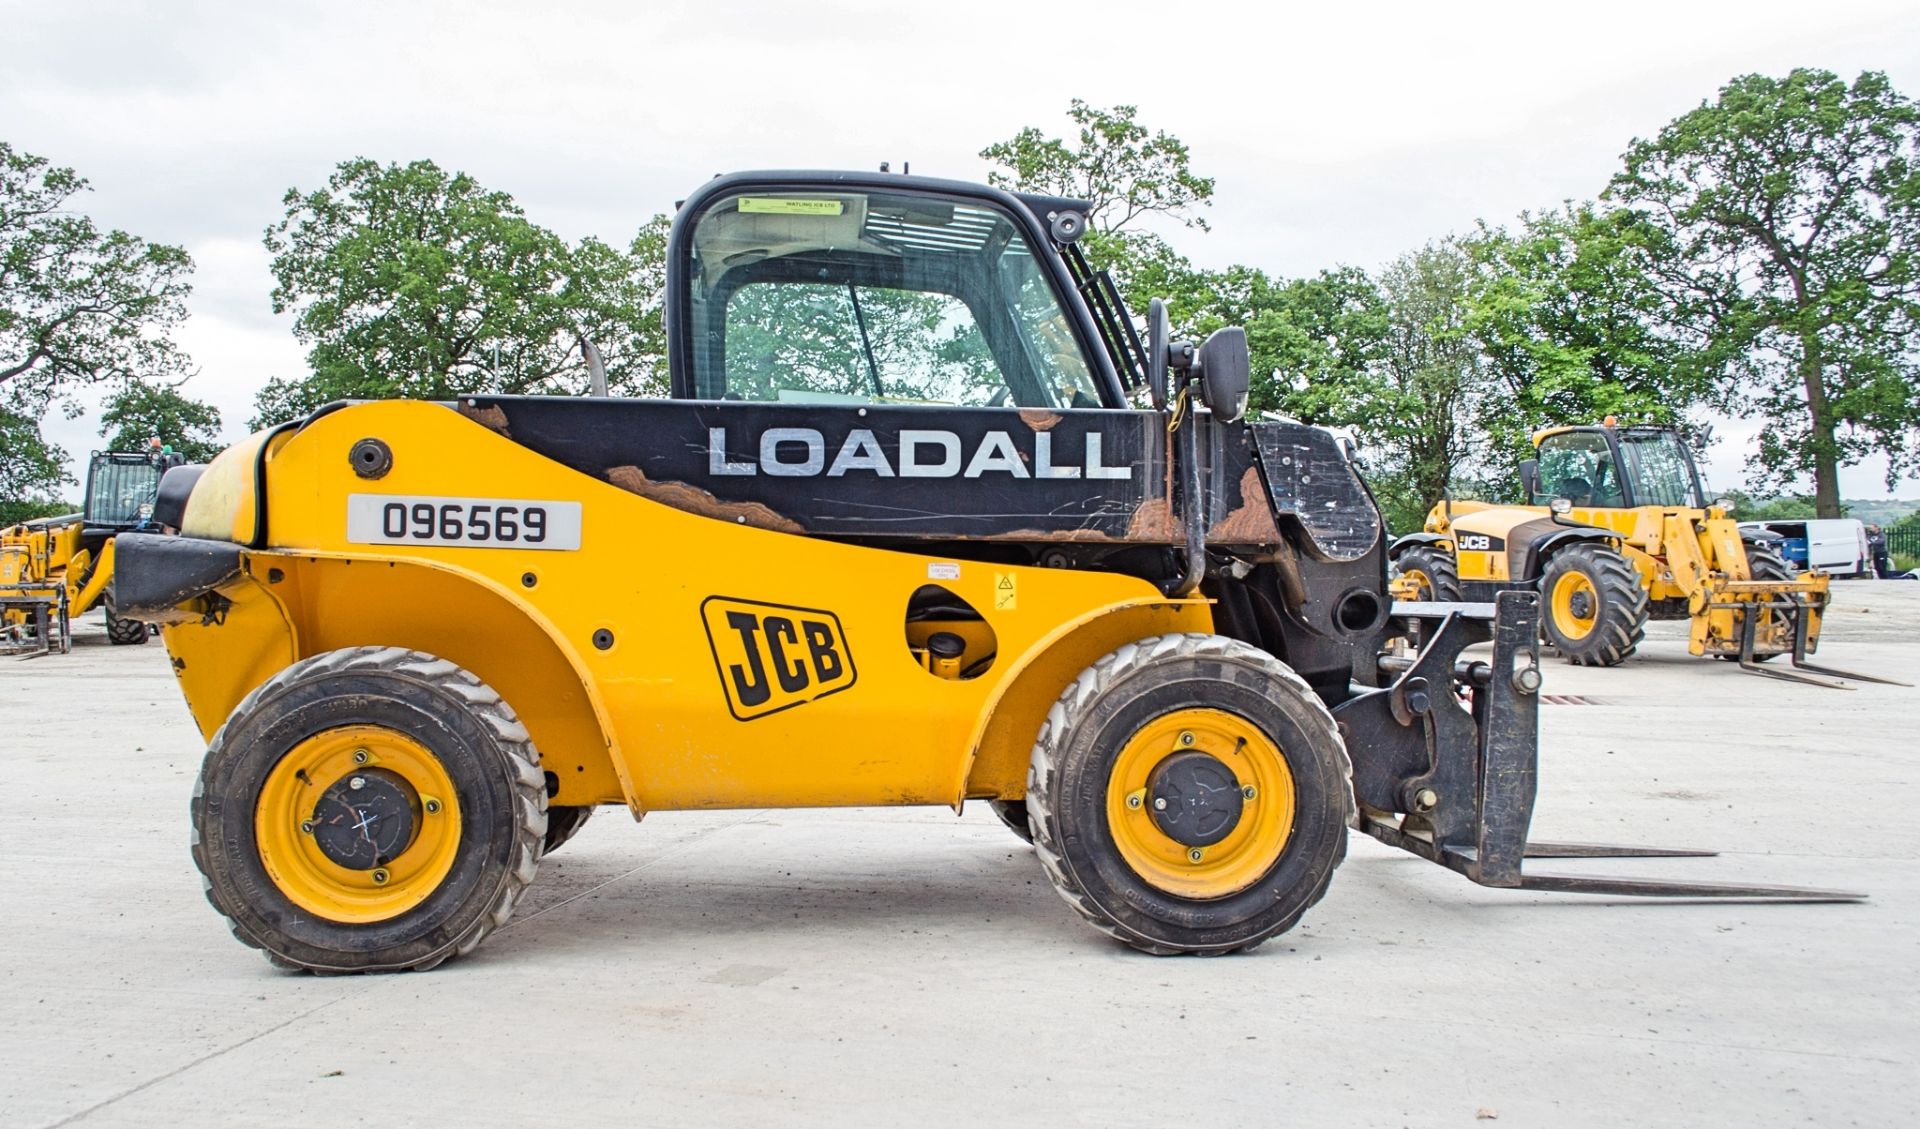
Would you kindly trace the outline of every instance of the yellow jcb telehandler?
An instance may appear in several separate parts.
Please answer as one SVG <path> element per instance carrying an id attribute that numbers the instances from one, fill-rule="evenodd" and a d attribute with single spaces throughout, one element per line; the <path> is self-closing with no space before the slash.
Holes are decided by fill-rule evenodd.
<path id="1" fill-rule="evenodd" d="M 112 584 L 115 568 L 114 539 L 123 532 L 150 529 L 158 484 L 164 471 L 185 461 L 157 440 L 144 452 L 94 452 L 90 460 L 83 512 L 29 521 L 0 530 L 0 650 L 41 654 L 68 651 L 71 641 L 70 620 L 104 604 L 109 641 L 118 645 L 147 643 L 149 625 L 116 614 Z"/>
<path id="2" fill-rule="evenodd" d="M 1398 585 L 1425 600 L 1486 600 L 1499 591 L 1526 589 L 1540 592 L 1543 636 L 1572 664 L 1616 666 L 1638 647 L 1648 618 L 1689 620 L 1689 652 L 1736 662 L 1749 671 L 1824 686 L 1843 686 L 1820 675 L 1906 685 L 1891 679 L 1821 668 L 1805 661 L 1818 644 L 1830 578 L 1816 571 L 1795 577 L 1768 536 L 1743 533 L 1721 503 L 1707 503 L 1691 448 L 1673 428 L 1616 425 L 1610 417 L 1602 426 L 1548 428 L 1532 436 L 1537 457 L 1521 464 L 1522 486 L 1532 505 L 1502 505 L 1446 500 L 1431 510 L 1424 531 L 1397 539 L 1390 551 Z M 1791 656 L 1793 671 L 1759 665 L 1782 655 Z"/>
<path id="3" fill-rule="evenodd" d="M 1539 689 L 1537 595 L 1505 592 L 1493 606 L 1418 609 L 1429 643 L 1415 655 L 1388 644 L 1405 632 L 1389 606 L 1383 521 L 1342 442 L 1317 427 L 1243 420 L 1249 365 L 1244 333 L 1224 329 L 1199 346 L 1173 341 L 1157 302 L 1141 343 L 1115 289 L 1079 252 L 1087 204 L 905 175 L 785 172 L 718 177 L 686 200 L 668 238 L 671 400 L 468 396 L 454 402 L 337 403 L 163 479 L 158 516 L 180 535 L 126 535 L 119 546 L 121 612 L 157 621 L 208 749 L 192 803 L 193 857 L 238 938 L 288 967 L 328 971 L 423 969 L 470 949 L 506 918 L 537 867 L 597 804 L 653 810 L 986 803 L 1027 840 L 1061 897 L 1095 928 L 1148 953 L 1219 953 L 1250 948 L 1295 924 L 1328 888 L 1352 826 L 1490 886 L 1663 896 L 1851 900 L 1831 891 L 1531 874 L 1523 859 L 1647 852 L 1530 843 Z"/>

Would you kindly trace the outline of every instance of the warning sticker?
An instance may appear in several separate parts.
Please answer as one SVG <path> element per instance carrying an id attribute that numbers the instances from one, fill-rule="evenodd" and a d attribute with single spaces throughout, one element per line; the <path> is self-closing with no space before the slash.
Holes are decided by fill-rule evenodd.
<path id="1" fill-rule="evenodd" d="M 821 198 L 741 197 L 737 209 L 742 213 L 757 214 L 804 215 L 817 216 L 841 216 L 846 204 L 840 199 Z"/>
<path id="2" fill-rule="evenodd" d="M 927 567 L 927 578 L 938 580 L 955 580 L 960 578 L 961 572 L 959 563 L 945 562 L 930 562 Z"/>
<path id="3" fill-rule="evenodd" d="M 1016 575 L 1011 573 L 996 573 L 993 609 L 1003 611 L 1017 610 L 1017 592 Z"/>

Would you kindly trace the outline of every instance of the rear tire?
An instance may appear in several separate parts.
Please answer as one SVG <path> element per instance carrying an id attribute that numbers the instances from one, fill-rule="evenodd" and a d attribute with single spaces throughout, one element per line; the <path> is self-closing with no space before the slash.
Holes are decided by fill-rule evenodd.
<path id="1" fill-rule="evenodd" d="M 1394 561 L 1394 573 L 1396 577 L 1413 578 L 1422 588 L 1421 600 L 1456 602 L 1463 598 L 1456 560 L 1452 555 L 1430 546 L 1416 546 L 1400 554 Z"/>
<path id="2" fill-rule="evenodd" d="M 537 752 L 511 708 L 476 676 L 446 660 L 396 647 L 356 647 L 319 654 L 289 666 L 246 697 L 211 742 L 191 805 L 193 860 L 204 876 L 208 899 L 243 943 L 262 949 L 276 966 L 329 973 L 428 969 L 473 949 L 507 918 L 534 875 L 546 826 L 546 794 Z"/>
<path id="3" fill-rule="evenodd" d="M 1579 543 L 1556 552 L 1543 569 L 1540 586 L 1543 607 L 1542 630 L 1546 638 L 1571 664 L 1587 666 L 1616 666 L 1635 650 L 1644 635 L 1650 600 L 1633 566 L 1619 552 L 1598 543 Z"/>
<path id="4" fill-rule="evenodd" d="M 150 635 L 148 625 L 141 621 L 120 618 L 115 613 L 111 604 L 106 604 L 104 608 L 107 633 L 110 644 L 117 645 L 137 645 L 147 643 Z"/>
<path id="5" fill-rule="evenodd" d="M 1033 749 L 1026 801 L 1037 853 L 1057 892 L 1092 926 L 1134 948 L 1156 955 L 1245 951 L 1292 927 L 1325 892 L 1346 851 L 1346 829 L 1355 812 L 1350 762 L 1332 717 L 1308 683 L 1265 651 L 1215 635 L 1169 634 L 1128 644 L 1102 658 L 1073 681 L 1051 708 Z M 1179 797 L 1168 808 L 1154 804 L 1170 787 Z M 1182 784 L 1175 773 L 1197 766 Z M 1210 829 L 1211 839 L 1195 837 L 1195 829 Z"/>

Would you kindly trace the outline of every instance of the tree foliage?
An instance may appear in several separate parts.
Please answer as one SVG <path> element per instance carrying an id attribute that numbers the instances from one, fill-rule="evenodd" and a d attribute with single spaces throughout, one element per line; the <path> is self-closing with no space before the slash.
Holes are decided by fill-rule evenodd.
<path id="1" fill-rule="evenodd" d="M 184 319 L 192 263 L 184 249 L 150 242 L 116 229 L 104 231 L 71 204 L 89 185 L 78 173 L 0 141 L 0 517 L 11 520 L 65 510 L 52 496 L 72 479 L 64 469 L 66 452 L 44 440 L 38 421 L 57 403 L 77 414 L 76 391 L 88 386 L 170 379 L 185 373 L 189 363 L 168 334 Z"/>
<path id="2" fill-rule="evenodd" d="M 160 384 L 130 384 L 113 395 L 104 405 L 101 432 L 108 451 L 143 451 L 154 437 L 192 462 L 207 463 L 225 446 L 219 441 L 220 413 L 213 405 L 184 396 L 175 386 Z"/>
<path id="3" fill-rule="evenodd" d="M 1090 203 L 1089 225 L 1101 232 L 1118 232 L 1147 217 L 1158 216 L 1206 231 L 1207 223 L 1196 211 L 1211 202 L 1215 180 L 1192 173 L 1187 145 L 1164 131 L 1151 132 L 1137 121 L 1137 107 L 1125 104 L 1106 110 L 1074 98 L 1067 114 L 1077 128 L 1077 142 L 1048 137 L 1037 127 L 1024 128 L 1012 138 L 989 146 L 978 154 L 999 167 L 989 174 L 990 183 L 1010 190 L 1082 200 Z"/>
<path id="4" fill-rule="evenodd" d="M 183 248 L 151 243 L 122 231 L 101 231 L 91 219 L 70 209 L 71 200 L 89 186 L 73 171 L 0 142 L 0 395 L 12 408 L 35 416 L 79 385 L 163 378 L 185 372 L 187 361 L 167 334 L 184 319 L 192 263 Z"/>
<path id="5" fill-rule="evenodd" d="M 470 393 L 581 393 L 589 384 L 581 337 L 594 341 L 605 359 L 610 391 L 636 393 L 664 388 L 664 340 L 656 297 L 664 281 L 665 217 L 654 217 L 624 251 L 590 237 L 575 246 L 529 220 L 509 194 L 485 189 L 466 173 L 447 173 L 430 161 L 386 165 L 360 158 L 339 164 L 323 189 L 285 194 L 286 217 L 264 233 L 273 260 L 275 312 L 293 312 L 295 336 L 309 348 L 310 375 L 300 380 L 273 380 L 258 396 L 259 425 L 291 418 L 335 398 L 447 398 Z"/>
<path id="6" fill-rule="evenodd" d="M 1631 214 L 1645 252 L 1638 261 L 1670 305 L 1673 326 L 1705 342 L 1696 356 L 1717 408 L 1768 420 L 1753 464 L 1775 482 L 1811 474 L 1820 515 L 1839 516 L 1838 467 L 1880 450 L 1889 456 L 1889 482 L 1920 467 L 1920 358 L 1914 346 L 1920 296 L 1920 111 L 1876 72 L 1862 73 L 1851 86 L 1829 72 L 1799 68 L 1781 80 L 1753 74 L 1734 79 L 1710 102 L 1675 120 L 1652 139 L 1634 141 L 1606 196 Z"/>
<path id="7" fill-rule="evenodd" d="M 1166 131 L 1150 131 L 1137 120 L 1137 107 L 1123 104 L 1107 110 L 1074 98 L 1067 113 L 1077 130 L 1071 143 L 1029 125 L 1010 139 L 985 147 L 979 155 L 996 166 L 988 175 L 991 184 L 1013 191 L 1077 199 L 1090 203 L 1089 228 L 1082 244 L 1092 266 L 1109 271 L 1131 309 L 1143 312 L 1150 297 L 1170 298 L 1177 324 L 1205 302 L 1206 278 L 1162 236 L 1147 228 L 1151 221 L 1206 231 L 1208 225 L 1198 210 L 1211 204 L 1215 180 L 1193 173 L 1187 145 Z"/>
<path id="8" fill-rule="evenodd" d="M 1609 416 L 1636 423 L 1680 424 L 1703 395 L 1696 359 L 1703 344 L 1665 325 L 1667 299 L 1647 280 L 1638 222 L 1631 214 L 1580 204 L 1542 213 L 1522 215 L 1513 231 L 1484 224 L 1460 244 L 1475 268 L 1469 285 L 1466 329 L 1482 353 L 1490 386 L 1480 424 L 1486 430 L 1491 467 L 1504 481 L 1517 482 L 1517 461 L 1531 456 L 1530 432 L 1548 424 L 1593 424 Z"/>
<path id="9" fill-rule="evenodd" d="M 73 508 L 58 500 L 57 491 L 74 480 L 64 470 L 66 454 L 62 449 L 46 442 L 41 435 L 35 418 L 0 405 L 0 528 L 31 518 L 66 512 Z"/>

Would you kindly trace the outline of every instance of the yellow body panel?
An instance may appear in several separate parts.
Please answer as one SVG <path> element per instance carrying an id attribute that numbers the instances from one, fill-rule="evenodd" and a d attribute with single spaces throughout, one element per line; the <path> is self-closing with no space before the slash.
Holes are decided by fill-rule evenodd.
<path id="1" fill-rule="evenodd" d="M 1106 651 L 1147 634 L 1212 630 L 1207 602 L 1168 600 L 1147 582 L 1122 575 L 985 564 L 840 544 L 683 512 L 577 473 L 436 404 L 389 402 L 342 408 L 274 441 L 268 451 L 266 548 L 243 553 L 243 575 L 219 591 L 233 606 L 162 630 L 196 720 L 209 735 L 252 688 L 298 658 L 351 645 L 400 645 L 462 664 L 495 688 L 524 721 L 559 787 L 555 804 L 626 802 L 632 810 L 872 804 L 960 804 L 967 796 L 1021 796 L 1027 759 L 1044 713 L 1067 683 Z M 578 551 L 350 543 L 346 531 L 348 497 L 356 494 L 578 501 L 583 509 Z M 909 597 L 929 582 L 946 587 L 981 612 L 996 649 L 993 664 L 970 679 L 928 670 L 924 633 L 910 637 L 905 618 Z M 810 685 L 747 711 L 727 690 L 750 634 L 717 632 L 714 600 L 746 617 L 772 605 L 783 622 L 768 617 L 755 641 L 769 670 L 790 670 Z M 215 463 L 230 486 L 220 494 L 250 512 L 223 523 L 193 495 L 189 524 L 237 532 L 251 525 L 250 470 Z M 357 477 L 346 454 L 363 437 L 378 437 L 393 449 L 393 468 L 377 481 Z M 824 649 L 835 630 L 847 670 L 812 679 L 796 655 L 815 628 Z M 980 634 L 971 629 L 965 666 L 982 660 Z"/>

